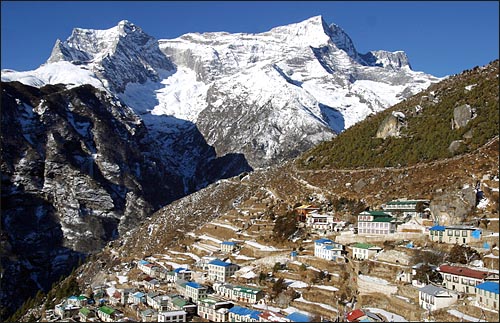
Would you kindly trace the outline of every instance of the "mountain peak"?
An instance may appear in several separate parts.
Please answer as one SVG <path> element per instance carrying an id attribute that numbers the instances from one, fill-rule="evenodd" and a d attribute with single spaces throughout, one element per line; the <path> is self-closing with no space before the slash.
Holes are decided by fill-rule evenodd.
<path id="1" fill-rule="evenodd" d="M 120 33 L 120 35 L 122 35 L 137 31 L 142 31 L 141 29 L 131 22 L 127 20 L 122 20 L 118 23 L 117 27 Z"/>
<path id="2" fill-rule="evenodd" d="M 318 47 L 327 43 L 329 39 L 328 32 L 329 28 L 321 15 L 317 15 L 300 22 L 274 28 L 269 31 L 285 41 L 290 41 L 294 42 L 298 41 L 305 44 L 309 44 L 311 46 Z"/>

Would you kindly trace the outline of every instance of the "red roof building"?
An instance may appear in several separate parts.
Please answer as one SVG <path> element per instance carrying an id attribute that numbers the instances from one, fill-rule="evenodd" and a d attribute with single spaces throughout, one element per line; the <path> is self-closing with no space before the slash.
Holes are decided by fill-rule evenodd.
<path id="1" fill-rule="evenodd" d="M 444 287 L 450 290 L 455 291 L 461 292 L 467 294 L 471 294 L 475 293 L 475 286 L 476 286 L 486 281 L 490 281 L 494 280 L 498 281 L 499 277 L 498 273 L 472 269 L 465 267 L 454 266 L 448 265 L 441 265 L 438 270 L 441 274 L 443 279 L 443 283 Z"/>
<path id="2" fill-rule="evenodd" d="M 461 276 L 478 279 L 485 279 L 489 276 L 493 274 L 487 271 L 481 271 L 472 269 L 465 267 L 461 267 L 446 265 L 442 265 L 439 267 L 439 271 L 443 273 L 447 273 L 459 276 Z"/>
<path id="3" fill-rule="evenodd" d="M 350 322 L 357 322 L 364 317 L 366 317 L 366 315 L 363 311 L 359 309 L 355 309 L 347 314 L 347 321 Z"/>

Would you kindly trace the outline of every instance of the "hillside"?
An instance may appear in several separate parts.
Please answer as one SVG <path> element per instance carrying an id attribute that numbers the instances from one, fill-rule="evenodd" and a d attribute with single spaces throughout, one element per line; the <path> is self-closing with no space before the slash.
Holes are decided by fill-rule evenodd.
<path id="1" fill-rule="evenodd" d="M 362 121 L 332 140 L 323 142 L 297 159 L 297 167 L 310 170 L 340 168 L 347 169 L 373 167 L 391 167 L 404 166 L 446 158 L 462 153 L 472 151 L 483 145 L 494 136 L 498 134 L 499 125 L 498 102 L 498 59 L 484 67 L 478 67 L 449 78 L 394 106 Z"/>
<path id="2" fill-rule="evenodd" d="M 148 257 L 171 267 L 180 264 L 192 265 L 198 257 L 214 254 L 220 241 L 233 239 L 243 244 L 239 253 L 229 257 L 238 264 L 255 266 L 256 273 L 273 271 L 275 276 L 307 283 L 310 288 L 296 287 L 302 296 L 291 303 L 295 307 L 332 318 L 339 305 L 334 299 L 347 301 L 362 291 L 358 306 L 376 306 L 413 320 L 420 320 L 422 314 L 415 302 L 415 291 L 396 286 L 396 295 L 411 300 L 398 302 L 388 296 L 366 291 L 370 285 L 369 278 L 354 284 L 359 274 L 376 276 L 380 279 L 393 280 L 399 264 L 388 268 L 386 263 L 365 265 L 346 264 L 335 265 L 312 258 L 312 241 L 323 235 L 298 228 L 295 218 L 290 212 L 298 204 L 316 204 L 323 210 L 334 211 L 336 216 L 350 224 L 356 224 L 355 215 L 365 208 L 376 209 L 388 201 L 399 198 L 431 200 L 430 208 L 436 218 L 448 213 L 447 224 L 473 223 L 483 229 L 486 235 L 498 233 L 499 203 L 498 60 L 487 66 L 471 70 L 449 78 L 429 90 L 350 128 L 330 142 L 320 145 L 294 161 L 221 180 L 165 207 L 117 240 L 110 242 L 101 253 L 91 258 L 74 273 L 82 289 L 118 280 L 117 275 L 123 275 L 123 265 Z M 286 272 L 272 270 L 275 263 L 288 259 L 291 250 L 301 250 L 300 260 L 307 269 L 290 264 Z M 407 250 L 395 242 L 383 244 L 384 248 L 392 248 L 412 261 L 416 260 L 412 250 Z M 448 252 L 447 247 L 428 243 L 426 236 L 413 240 L 417 248 L 433 248 Z M 317 278 L 310 267 L 328 271 L 333 274 L 329 279 Z M 462 140 L 460 149 L 449 152 L 451 141 Z M 420 144 L 436 143 L 433 149 L 421 150 Z M 373 139 L 378 133 L 381 137 L 393 133 L 396 137 Z M 271 291 L 271 285 L 259 281 L 261 287 Z M 309 302 L 323 303 L 320 310 Z M 411 159 L 411 148 L 417 151 L 415 159 Z M 499 237 L 492 235 L 491 244 Z"/>

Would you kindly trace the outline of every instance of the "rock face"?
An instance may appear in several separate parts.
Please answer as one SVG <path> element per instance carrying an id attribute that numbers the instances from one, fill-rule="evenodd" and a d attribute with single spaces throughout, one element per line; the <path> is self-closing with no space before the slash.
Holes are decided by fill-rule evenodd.
<path id="1" fill-rule="evenodd" d="M 449 225 L 462 223 L 462 221 L 476 205 L 476 192 L 474 188 L 468 185 L 467 185 L 458 191 L 438 194 L 433 198 L 430 204 L 430 209 L 435 218 L 443 225 Z"/>
<path id="2" fill-rule="evenodd" d="M 142 121 L 133 111 L 108 93 L 87 85 L 69 89 L 62 85 L 47 85 L 39 89 L 16 82 L 2 83 L 2 134 L 1 139 L 2 161 L 2 236 L 10 253 L 2 258 L 2 306 L 14 308 L 20 305 L 25 297 L 33 295 L 39 287 L 47 291 L 53 281 L 65 274 L 85 256 L 100 249 L 108 242 L 136 227 L 155 210 L 218 178 L 233 176 L 249 168 L 244 159 L 235 155 L 217 159 L 214 149 L 208 145 L 193 125 L 184 124 L 186 135 L 193 141 L 189 147 L 178 147 L 181 151 L 190 147 L 198 152 L 203 159 L 192 166 L 197 178 L 187 178 L 181 173 L 176 173 L 178 166 L 163 157 L 166 153 L 150 134 Z M 15 290 L 17 297 L 10 297 Z"/>
<path id="3" fill-rule="evenodd" d="M 456 107 L 453 112 L 453 119 L 454 127 L 458 129 L 458 128 L 462 128 L 466 126 L 469 121 L 472 120 L 473 116 L 473 112 L 471 107 L 467 104 Z"/>
<path id="4" fill-rule="evenodd" d="M 404 123 L 405 117 L 401 112 L 394 112 L 393 114 L 389 115 L 383 120 L 378 129 L 376 134 L 376 138 L 380 138 L 385 139 L 389 137 L 397 137 L 400 135 L 400 131 L 401 127 L 406 123 Z"/>
<path id="5" fill-rule="evenodd" d="M 174 71 L 174 66 L 160 51 L 156 40 L 145 33 L 139 27 L 128 21 L 124 20 L 119 22 L 117 26 L 105 31 L 96 31 L 78 28 L 74 29 L 71 36 L 64 42 L 57 40 L 47 63 L 53 63 L 63 61 L 67 61 L 77 65 L 85 65 L 93 71 L 99 79 L 103 80 L 109 89 L 116 93 L 122 93 L 125 89 L 126 85 L 130 83 L 144 83 L 149 80 L 160 81 L 159 74 L 163 71 Z"/>

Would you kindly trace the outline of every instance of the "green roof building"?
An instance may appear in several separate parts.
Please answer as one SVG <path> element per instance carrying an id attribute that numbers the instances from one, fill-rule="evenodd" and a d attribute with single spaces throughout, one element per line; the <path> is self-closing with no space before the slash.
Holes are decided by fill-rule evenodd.
<path id="1" fill-rule="evenodd" d="M 358 235 L 384 235 L 391 234 L 396 232 L 396 219 L 389 214 L 383 211 L 364 211 L 358 214 Z"/>

